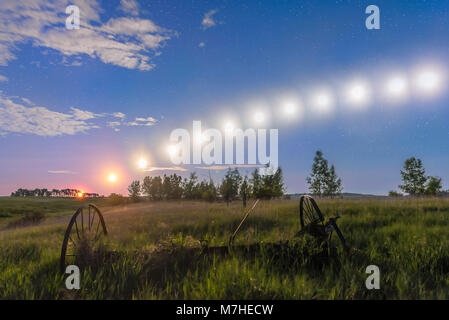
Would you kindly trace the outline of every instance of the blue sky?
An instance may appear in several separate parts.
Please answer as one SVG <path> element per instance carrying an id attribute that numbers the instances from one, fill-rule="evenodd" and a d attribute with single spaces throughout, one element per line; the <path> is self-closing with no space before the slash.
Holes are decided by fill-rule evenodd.
<path id="1" fill-rule="evenodd" d="M 449 62 L 449 4 L 443 1 L 170 1 L 22 1 L 5 0 L 0 5 L 0 193 L 5 196 L 18 187 L 79 188 L 102 193 L 125 192 L 128 183 L 147 174 L 157 175 L 173 171 L 141 172 L 134 167 L 135 156 L 145 153 L 153 167 L 172 168 L 164 151 L 170 132 L 177 128 L 190 128 L 194 119 L 213 127 L 220 127 L 224 115 L 231 115 L 244 128 L 249 127 L 250 107 L 254 100 L 269 107 L 270 128 L 279 128 L 279 158 L 289 192 L 306 192 L 305 177 L 309 174 L 315 150 L 321 149 L 329 161 L 335 164 L 347 192 L 385 194 L 400 183 L 400 169 L 406 157 L 415 156 L 422 159 L 429 175 L 437 175 L 448 181 L 449 145 L 449 119 L 447 82 L 443 80 L 439 92 L 422 97 L 412 86 L 414 74 L 424 66 L 432 66 L 444 78 Z M 341 97 L 342 88 L 354 78 L 363 78 L 369 85 L 372 97 L 364 110 L 350 110 Z M 409 95 L 400 103 L 390 103 L 382 97 L 382 89 L 388 76 L 394 73 L 404 74 L 410 83 Z M 325 87 L 335 98 L 334 112 L 321 119 L 316 118 L 307 101 L 316 89 Z M 293 94 L 301 100 L 305 117 L 290 121 L 278 119 L 280 97 Z M 81 30 L 65 30 L 65 9 L 70 3 L 80 7 Z M 365 8 L 373 3 L 380 8 L 381 30 L 367 30 Z M 116 185 L 105 184 L 104 177 L 111 169 L 122 177 Z M 212 170 L 213 177 L 219 180 L 224 170 Z M 209 171 L 197 169 L 201 177 L 207 178 Z"/>

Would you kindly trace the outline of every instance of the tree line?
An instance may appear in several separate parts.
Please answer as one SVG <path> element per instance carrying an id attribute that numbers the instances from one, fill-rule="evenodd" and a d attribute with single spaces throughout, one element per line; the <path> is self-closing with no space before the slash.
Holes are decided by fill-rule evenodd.
<path id="1" fill-rule="evenodd" d="M 449 195 L 449 190 L 443 192 L 443 187 L 442 178 L 435 176 L 427 176 L 422 160 L 414 157 L 405 160 L 402 171 L 400 171 L 402 179 L 402 184 L 398 186 L 402 193 L 394 190 L 389 192 L 389 196 L 394 197 L 399 197 L 405 194 L 412 196 L 436 196 Z M 317 151 L 313 162 L 311 174 L 306 179 L 311 194 L 315 196 L 324 197 L 332 197 L 339 196 L 343 191 L 342 181 L 338 176 L 334 165 L 329 166 L 328 162 L 324 157 L 322 151 Z"/>
<path id="2" fill-rule="evenodd" d="M 16 191 L 11 193 L 11 197 L 75 197 L 82 191 L 75 189 L 61 189 L 63 190 L 54 189 L 50 190 L 45 188 L 40 189 L 38 188 L 30 190 L 28 189 L 20 188 Z M 99 194 L 95 193 L 83 193 L 84 196 L 91 197 L 99 197 Z"/>
<path id="3" fill-rule="evenodd" d="M 277 198 L 283 196 L 285 190 L 283 178 L 282 169 L 273 170 L 262 175 L 256 168 L 249 177 L 243 177 L 238 170 L 229 168 L 221 182 L 217 184 L 211 179 L 204 181 L 199 181 L 197 174 L 195 172 L 191 173 L 189 178 L 183 178 L 175 173 L 170 175 L 159 176 L 151 177 L 147 176 L 141 181 L 137 180 L 132 182 L 128 188 L 129 196 L 132 200 L 137 201 L 143 197 L 151 201 L 172 200 L 186 199 L 187 200 L 197 200 L 216 201 L 221 199 L 229 203 L 238 198 L 242 199 L 245 205 L 248 198 L 267 199 Z"/>

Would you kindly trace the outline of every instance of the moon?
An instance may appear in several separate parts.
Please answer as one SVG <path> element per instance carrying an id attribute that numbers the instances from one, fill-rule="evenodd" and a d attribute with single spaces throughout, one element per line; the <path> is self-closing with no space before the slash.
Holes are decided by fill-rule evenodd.
<path id="1" fill-rule="evenodd" d="M 118 178 L 116 174 L 114 173 L 110 173 L 108 177 L 108 181 L 111 183 L 113 183 L 117 182 Z"/>

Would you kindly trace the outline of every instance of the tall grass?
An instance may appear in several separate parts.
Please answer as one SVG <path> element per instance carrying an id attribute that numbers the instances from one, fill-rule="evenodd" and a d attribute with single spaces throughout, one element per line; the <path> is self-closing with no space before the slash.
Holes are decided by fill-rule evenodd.
<path id="1" fill-rule="evenodd" d="M 349 200 L 317 200 L 325 216 L 340 215 L 339 225 L 351 249 L 351 254 L 344 254 L 335 236 L 330 251 L 322 248 L 310 236 L 294 240 L 294 235 L 299 229 L 298 201 L 274 201 L 261 203 L 244 224 L 234 242 L 236 246 L 262 244 L 253 250 L 236 250 L 229 254 L 207 248 L 227 245 L 228 238 L 244 214 L 241 203 L 233 203 L 228 208 L 225 204 L 192 202 L 142 203 L 107 209 L 105 215 L 109 236 L 106 245 L 108 252 L 100 264 L 82 268 L 81 290 L 75 292 L 64 289 L 64 278 L 58 270 L 59 254 L 66 221 L 53 217 L 57 223 L 0 231 L 0 298 L 15 299 L 416 299 L 449 299 L 449 199 Z M 373 264 L 379 266 L 381 274 L 381 290 L 367 290 L 365 268 Z M 281 249 L 270 245 L 289 240 Z M 66 214 L 67 203 L 62 211 Z"/>

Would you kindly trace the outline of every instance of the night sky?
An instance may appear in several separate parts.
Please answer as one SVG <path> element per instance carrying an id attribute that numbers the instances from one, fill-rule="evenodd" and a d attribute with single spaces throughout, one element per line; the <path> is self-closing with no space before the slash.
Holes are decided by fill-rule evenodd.
<path id="1" fill-rule="evenodd" d="M 201 120 L 206 127 L 222 128 L 226 119 L 231 119 L 238 128 L 252 128 L 256 108 L 265 114 L 264 128 L 279 129 L 279 164 L 283 169 L 288 193 L 307 192 L 305 178 L 310 172 L 315 151 L 321 150 L 342 179 L 345 192 L 386 194 L 401 183 L 400 170 L 405 159 L 412 156 L 422 159 L 428 175 L 441 176 L 446 189 L 449 178 L 449 98 L 447 81 L 449 64 L 449 2 L 445 1 L 186 1 L 85 1 L 3 0 L 0 4 L 0 195 L 8 195 L 17 188 L 75 188 L 103 194 L 114 192 L 125 194 L 127 185 L 134 179 L 174 172 L 187 177 L 194 169 L 204 180 L 210 175 L 218 181 L 226 170 L 201 169 L 190 166 L 175 167 L 169 160 L 167 146 L 170 132 L 177 128 L 191 129 L 193 120 Z M 66 30 L 66 8 L 70 3 L 80 7 L 80 30 Z M 367 30 L 365 8 L 373 3 L 380 8 L 380 30 Z M 356 106 L 347 93 L 354 84 L 362 90 L 363 102 Z M 282 114 L 287 100 L 295 102 L 296 114 L 289 116 Z M 318 97 L 324 94 L 328 100 L 325 109 L 316 106 Z M 149 162 L 145 172 L 135 164 L 142 156 Z M 107 178 L 113 172 L 119 179 L 113 184 Z M 241 168 L 243 174 L 249 173 L 252 168 Z"/>

